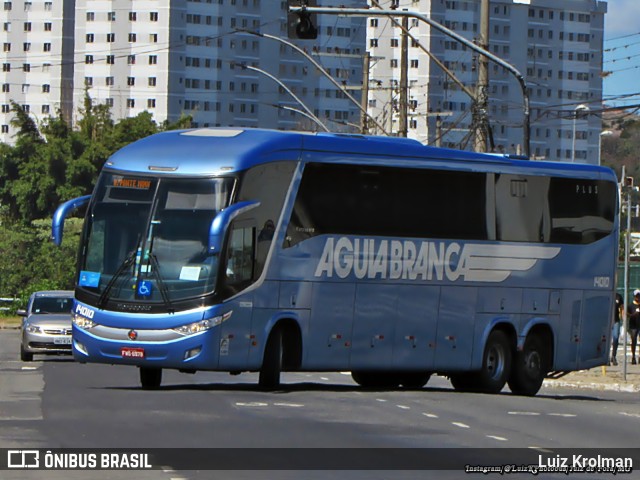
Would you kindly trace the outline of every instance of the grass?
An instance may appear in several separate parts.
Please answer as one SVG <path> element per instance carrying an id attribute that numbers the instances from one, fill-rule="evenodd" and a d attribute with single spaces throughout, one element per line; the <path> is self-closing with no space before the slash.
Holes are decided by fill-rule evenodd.
<path id="1" fill-rule="evenodd" d="M 0 329 L 5 328 L 19 328 L 22 322 L 22 317 L 18 316 L 0 316 Z"/>

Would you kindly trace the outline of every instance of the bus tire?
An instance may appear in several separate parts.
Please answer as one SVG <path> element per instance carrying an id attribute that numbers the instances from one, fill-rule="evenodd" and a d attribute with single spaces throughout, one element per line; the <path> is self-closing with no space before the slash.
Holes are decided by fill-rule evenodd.
<path id="1" fill-rule="evenodd" d="M 502 331 L 498 330 L 494 330 L 487 339 L 483 355 L 482 369 L 476 373 L 477 391 L 484 393 L 499 393 L 503 388 L 510 376 L 512 361 L 512 351 L 511 344 L 507 335 Z"/>
<path id="2" fill-rule="evenodd" d="M 403 372 L 398 375 L 399 382 L 402 387 L 409 389 L 419 389 L 424 387 L 428 382 L 433 372 Z"/>
<path id="3" fill-rule="evenodd" d="M 533 396 L 539 391 L 548 372 L 549 368 L 549 354 L 542 337 L 534 333 L 527 336 L 522 351 L 517 353 L 508 383 L 509 387 L 513 394 L 525 396 Z"/>
<path id="4" fill-rule="evenodd" d="M 20 357 L 21 361 L 25 362 L 29 362 L 33 361 L 33 353 L 28 352 L 25 350 L 23 345 L 21 345 L 20 348 Z"/>
<path id="5" fill-rule="evenodd" d="M 160 387 L 162 379 L 162 368 L 139 367 L 139 373 L 140 381 L 142 388 L 148 390 L 152 389 L 156 389 Z"/>
<path id="6" fill-rule="evenodd" d="M 259 372 L 259 386 L 264 389 L 268 390 L 272 390 L 276 388 L 280 385 L 280 377 L 283 365 L 283 345 L 282 330 L 276 327 L 271 333 L 266 343 L 262 366 Z"/>

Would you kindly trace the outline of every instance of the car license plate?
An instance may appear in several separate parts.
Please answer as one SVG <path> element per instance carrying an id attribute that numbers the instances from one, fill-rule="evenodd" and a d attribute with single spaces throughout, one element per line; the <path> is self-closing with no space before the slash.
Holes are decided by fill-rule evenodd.
<path id="1" fill-rule="evenodd" d="M 143 358 L 145 357 L 144 348 L 134 347 L 122 347 L 121 350 L 121 356 L 124 358 Z"/>
<path id="2" fill-rule="evenodd" d="M 53 343 L 57 345 L 69 345 L 73 342 L 71 336 L 66 336 L 62 337 L 55 337 Z"/>

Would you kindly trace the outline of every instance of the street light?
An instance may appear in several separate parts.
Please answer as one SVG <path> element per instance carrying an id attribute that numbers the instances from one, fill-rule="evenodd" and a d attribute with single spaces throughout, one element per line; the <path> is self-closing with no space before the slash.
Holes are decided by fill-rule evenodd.
<path id="1" fill-rule="evenodd" d="M 576 141 L 576 122 L 580 111 L 586 115 L 590 110 L 588 106 L 584 104 L 580 104 L 575 107 L 574 112 L 573 120 L 572 151 L 571 161 L 575 163 Z"/>

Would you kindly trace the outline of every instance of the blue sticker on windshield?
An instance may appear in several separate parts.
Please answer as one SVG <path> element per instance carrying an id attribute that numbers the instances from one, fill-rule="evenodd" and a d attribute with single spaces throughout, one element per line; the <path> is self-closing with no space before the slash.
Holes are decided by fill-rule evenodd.
<path id="1" fill-rule="evenodd" d="M 94 287 L 98 287 L 100 279 L 100 272 L 84 271 L 80 271 L 79 279 L 78 284 L 79 286 Z"/>
<path id="2" fill-rule="evenodd" d="M 140 296 L 151 296 L 152 290 L 152 285 L 151 281 L 142 280 L 138 282 L 137 294 Z"/>

